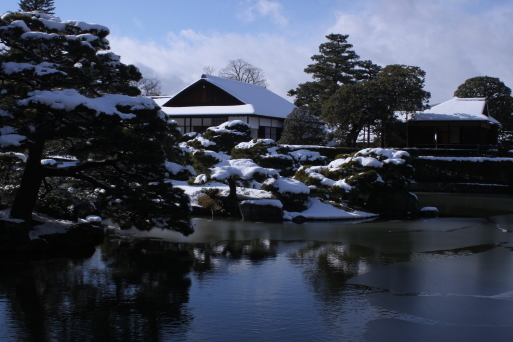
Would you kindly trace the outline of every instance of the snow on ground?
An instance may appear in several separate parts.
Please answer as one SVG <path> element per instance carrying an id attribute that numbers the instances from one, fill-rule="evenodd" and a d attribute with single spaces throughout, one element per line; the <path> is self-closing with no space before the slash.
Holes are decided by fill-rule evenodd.
<path id="1" fill-rule="evenodd" d="M 311 198 L 308 204 L 308 209 L 302 212 L 284 212 L 284 220 L 291 220 L 295 217 L 300 215 L 310 220 L 342 220 L 363 219 L 377 217 L 378 215 L 361 211 L 349 212 L 326 203 L 324 203 L 317 199 Z"/>

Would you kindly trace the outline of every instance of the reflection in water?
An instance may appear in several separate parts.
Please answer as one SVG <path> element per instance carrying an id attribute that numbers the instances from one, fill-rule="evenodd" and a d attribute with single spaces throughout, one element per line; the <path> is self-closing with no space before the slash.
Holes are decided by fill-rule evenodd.
<path id="1" fill-rule="evenodd" d="M 257 263 L 276 256 L 275 246 L 268 240 L 234 241 L 205 244 L 183 244 L 151 239 L 107 239 L 91 259 L 61 259 L 44 261 L 2 262 L 0 270 L 4 276 L 0 279 L 0 298 L 7 298 L 9 319 L 15 327 L 11 333 L 6 330 L 0 334 L 0 340 L 6 339 L 24 341 L 79 341 L 101 340 L 160 341 L 166 336 L 185 337 L 189 324 L 193 317 L 187 306 L 191 281 L 189 277 L 192 270 L 200 280 L 206 273 L 220 271 L 223 261 L 234 262 L 244 259 Z"/>
<path id="2" fill-rule="evenodd" d="M 187 276 L 193 261 L 186 252 L 177 249 L 172 245 L 145 240 L 128 242 L 106 242 L 101 247 L 101 251 L 89 260 L 70 260 L 64 259 L 17 264 L 9 269 L 2 268 L 2 273 L 7 276 L 0 281 L 0 295 L 10 300 L 10 313 L 16 325 L 16 341 L 88 341 L 92 340 L 109 341 L 120 340 L 159 341 L 162 334 L 162 327 L 166 326 L 167 333 L 182 335 L 192 317 L 184 305 L 189 301 L 188 292 L 190 281 Z"/>
<path id="3" fill-rule="evenodd" d="M 0 332 L 0 341 L 170 341 L 283 340 L 292 341 L 319 340 L 375 341 L 386 340 L 402 341 L 396 335 L 387 332 L 388 325 L 397 330 L 405 329 L 405 336 L 414 336 L 415 329 L 439 336 L 441 331 L 450 331 L 452 340 L 458 340 L 458 332 L 470 327 L 475 331 L 482 322 L 472 320 L 473 315 L 459 315 L 466 308 L 493 310 L 497 301 L 511 301 L 513 290 L 513 259 L 511 237 L 513 216 L 502 216 L 489 219 L 444 219 L 392 222 L 379 221 L 359 224 L 315 223 L 301 225 L 279 224 L 255 224 L 246 222 L 197 220 L 197 232 L 186 238 L 160 231 L 131 236 L 122 235 L 109 238 L 89 258 L 30 261 L 0 260 Z M 454 304 L 444 317 L 435 311 L 446 302 Z M 497 333 L 503 333 L 512 327 L 504 317 Z M 507 303 L 501 302 L 501 312 L 509 312 Z M 459 329 L 452 326 L 452 322 L 463 323 Z M 436 301 L 428 301 L 428 296 L 438 296 Z"/>

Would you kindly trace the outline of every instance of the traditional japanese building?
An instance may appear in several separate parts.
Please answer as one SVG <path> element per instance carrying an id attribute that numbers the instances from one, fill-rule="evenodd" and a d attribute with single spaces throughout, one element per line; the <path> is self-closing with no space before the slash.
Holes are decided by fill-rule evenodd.
<path id="1" fill-rule="evenodd" d="M 442 103 L 415 115 L 408 121 L 408 147 L 425 148 L 450 149 L 465 149 L 484 150 L 496 148 L 498 141 L 498 131 L 500 124 L 498 121 L 489 115 L 487 103 L 485 98 L 455 98 Z"/>
<path id="2" fill-rule="evenodd" d="M 292 103 L 261 86 L 209 75 L 202 75 L 201 78 L 184 89 L 173 97 L 159 97 L 154 99 L 171 120 L 175 120 L 183 133 L 196 132 L 201 133 L 209 127 L 219 125 L 224 122 L 234 120 L 241 120 L 249 124 L 252 130 L 252 137 L 267 138 L 278 140 L 281 135 L 285 118 L 295 107 Z"/>

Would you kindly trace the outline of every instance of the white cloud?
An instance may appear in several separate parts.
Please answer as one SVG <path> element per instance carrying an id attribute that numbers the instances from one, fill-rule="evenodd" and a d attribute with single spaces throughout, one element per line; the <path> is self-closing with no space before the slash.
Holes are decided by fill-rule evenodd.
<path id="1" fill-rule="evenodd" d="M 275 1 L 264 0 L 252 1 L 250 0 L 250 6 L 241 12 L 239 13 L 238 17 L 242 20 L 247 22 L 251 22 L 255 20 L 259 17 L 270 17 L 274 23 L 282 27 L 288 26 L 288 21 L 283 14 L 283 7 L 279 2 Z"/>
<path id="2" fill-rule="evenodd" d="M 124 62 L 137 65 L 147 77 L 157 76 L 162 80 L 164 93 L 173 94 L 199 78 L 205 66 L 215 66 L 215 74 L 231 60 L 240 58 L 263 69 L 270 85 L 269 89 L 286 98 L 287 91 L 306 81 L 311 80 L 311 76 L 302 71 L 311 62 L 310 57 L 318 52 L 318 45 L 326 41 L 323 34 L 334 33 L 350 34 L 349 41 L 362 59 L 369 59 L 380 65 L 395 64 L 415 65 L 426 71 L 426 89 L 432 93 L 431 105 L 450 99 L 457 86 L 470 77 L 486 75 L 500 78 L 507 85 L 513 89 L 513 70 L 510 66 L 513 53 L 513 3 L 506 1 L 498 5 L 489 5 L 483 0 L 460 0 L 456 1 L 438 0 L 368 0 L 359 4 L 358 12 L 336 12 L 334 16 L 321 22 L 303 21 L 310 29 L 302 33 L 281 31 L 271 34 L 261 34 L 221 33 L 217 31 L 184 30 L 168 34 L 167 41 L 152 42 L 123 37 L 114 33 L 109 37 L 114 52 L 121 55 Z M 252 0 L 249 6 L 254 16 L 271 15 L 273 2 L 276 13 L 281 15 L 282 7 L 277 2 Z M 269 4 L 267 12 L 262 8 Z"/>
<path id="3" fill-rule="evenodd" d="M 295 88 L 299 84 L 312 78 L 302 71 L 310 61 L 310 56 L 317 51 L 318 42 L 295 44 L 280 36 L 266 35 L 241 35 L 233 33 L 224 34 L 213 32 L 206 34 L 197 32 L 193 30 L 183 30 L 177 34 L 173 33 L 168 34 L 168 43 L 142 42 L 128 37 L 109 37 L 113 51 L 121 56 L 124 63 L 137 65 L 145 77 L 157 77 L 162 81 L 163 92 L 170 95 L 179 91 L 189 84 L 197 80 L 201 75 L 205 66 L 214 66 L 216 70 L 215 75 L 221 69 L 226 66 L 229 60 L 241 58 L 254 65 L 263 69 L 269 84 L 269 89 L 279 95 L 293 101 L 286 94 L 288 90 Z"/>
<path id="4" fill-rule="evenodd" d="M 513 17 L 513 5 L 507 4 L 476 13 L 467 13 L 459 6 L 454 6 L 443 1 L 422 1 L 406 0 L 381 2 L 370 1 L 366 11 L 356 14 L 337 13 L 337 23 L 326 32 L 350 34 L 349 41 L 362 59 L 369 59 L 381 65 L 394 64 L 416 65 L 426 71 L 426 89 L 432 93 L 432 104 L 450 99 L 459 84 L 471 77 L 487 75 L 500 78 L 508 87 L 513 87 L 513 71 L 510 67 L 513 50 L 513 30 L 511 24 Z"/>

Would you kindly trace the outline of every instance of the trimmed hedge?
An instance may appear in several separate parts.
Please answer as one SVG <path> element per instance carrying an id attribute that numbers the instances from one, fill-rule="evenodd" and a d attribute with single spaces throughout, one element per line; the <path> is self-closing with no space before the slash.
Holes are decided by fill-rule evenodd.
<path id="1" fill-rule="evenodd" d="M 410 162 L 415 169 L 414 179 L 418 182 L 423 182 L 430 183 L 434 182 L 449 183 L 471 183 L 513 185 L 513 159 L 509 160 L 502 158 L 472 158 L 468 158 L 468 160 L 447 160 L 432 158 L 433 159 L 412 158 Z"/>

